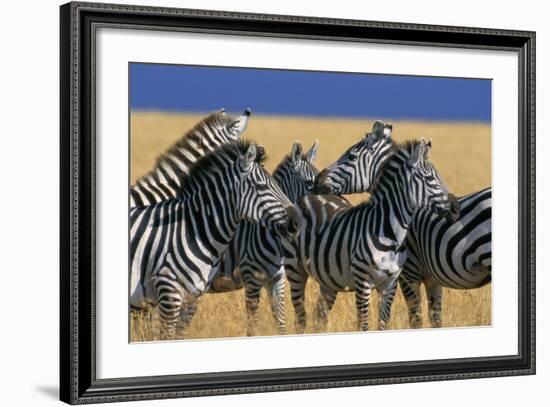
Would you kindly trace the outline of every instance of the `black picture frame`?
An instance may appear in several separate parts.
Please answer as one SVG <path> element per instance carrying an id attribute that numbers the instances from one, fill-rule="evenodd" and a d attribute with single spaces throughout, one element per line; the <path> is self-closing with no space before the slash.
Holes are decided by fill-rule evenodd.
<path id="1" fill-rule="evenodd" d="M 535 374 L 535 32 L 520 31 L 289 16 L 73 2 L 60 6 L 60 155 L 61 204 L 60 209 L 60 392 L 61 400 L 73 404 L 306 389 L 517 375 Z M 95 308 L 95 161 L 95 102 L 94 37 L 97 27 L 112 26 L 135 30 L 167 30 L 340 41 L 350 41 L 515 51 L 519 58 L 519 164 L 518 168 L 519 190 L 519 288 L 519 351 L 515 355 L 360 365 L 313 367 L 168 376 L 104 379 L 96 379 Z"/>

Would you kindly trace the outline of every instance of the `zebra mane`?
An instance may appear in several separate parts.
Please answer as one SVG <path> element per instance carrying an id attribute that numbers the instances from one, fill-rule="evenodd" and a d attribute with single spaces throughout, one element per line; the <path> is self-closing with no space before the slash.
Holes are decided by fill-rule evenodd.
<path id="1" fill-rule="evenodd" d="M 196 181 L 204 174 L 209 172 L 220 164 L 220 158 L 225 157 L 231 161 L 235 161 L 246 153 L 252 142 L 247 139 L 239 139 L 234 141 L 230 141 L 220 146 L 213 151 L 206 154 L 199 159 L 189 170 L 189 172 L 180 176 L 180 187 L 177 193 L 179 196 L 188 194 L 196 191 Z M 255 162 L 263 167 L 266 157 L 265 150 L 258 147 Z"/>
<path id="2" fill-rule="evenodd" d="M 164 163 L 170 161 L 170 157 L 178 154 L 179 150 L 187 150 L 192 142 L 196 145 L 200 145 L 202 136 L 205 134 L 205 128 L 220 127 L 231 123 L 236 119 L 233 117 L 222 113 L 222 111 L 214 111 L 197 123 L 181 137 L 167 150 L 156 158 L 153 168 L 146 174 L 138 178 L 136 184 L 142 180 L 156 174 L 157 169 L 161 168 Z M 169 166 L 175 171 L 182 171 L 173 166 Z M 185 175 L 183 174 L 177 174 L 179 177 Z"/>
<path id="3" fill-rule="evenodd" d="M 414 150 L 421 142 L 420 140 L 413 139 L 415 140 L 407 140 L 396 144 L 392 139 L 392 145 L 389 151 L 389 157 L 381 166 L 373 182 L 373 187 L 371 192 L 371 196 L 374 196 L 379 186 L 385 178 L 389 176 L 388 168 L 397 164 L 401 164 L 405 158 L 409 157 Z M 370 199 L 360 204 L 361 205 L 370 203 Z"/>

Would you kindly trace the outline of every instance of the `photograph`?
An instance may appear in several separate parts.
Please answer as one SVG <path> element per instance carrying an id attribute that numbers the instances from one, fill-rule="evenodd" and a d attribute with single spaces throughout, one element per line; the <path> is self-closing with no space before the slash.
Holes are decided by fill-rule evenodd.
<path id="1" fill-rule="evenodd" d="M 366 399 L 384 403 L 388 385 L 407 384 L 406 397 L 421 400 L 424 386 L 438 386 L 444 398 L 463 382 L 482 382 L 482 398 L 489 404 L 504 376 L 535 375 L 537 362 L 536 265 L 536 45 L 536 24 L 518 9 L 493 27 L 486 19 L 492 9 L 457 8 L 452 16 L 424 6 L 426 20 L 413 18 L 419 6 L 405 3 L 393 9 L 331 6 L 316 16 L 294 1 L 292 9 L 209 8 L 201 3 L 185 8 L 145 4 L 137 5 L 72 2 L 59 6 L 59 116 L 59 193 L 59 399 L 70 404 L 115 402 L 276 392 L 329 394 L 332 387 L 348 398 L 359 386 L 370 386 Z M 43 149 L 26 147 L 25 151 L 39 156 Z"/>
<path id="2" fill-rule="evenodd" d="M 370 331 L 480 327 L 489 327 L 493 324 L 492 291 L 492 79 L 472 78 L 218 66 L 128 62 L 129 175 L 128 190 L 128 308 L 129 342 L 143 342 Z"/>

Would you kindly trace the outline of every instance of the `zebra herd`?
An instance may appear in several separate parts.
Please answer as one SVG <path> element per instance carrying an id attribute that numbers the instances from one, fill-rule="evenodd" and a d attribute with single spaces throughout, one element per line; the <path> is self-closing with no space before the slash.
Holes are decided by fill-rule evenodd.
<path id="1" fill-rule="evenodd" d="M 392 140 L 393 125 L 376 121 L 372 129 L 336 161 L 321 172 L 313 165 L 319 146 L 317 142 L 306 153 L 297 142 L 271 175 L 262 167 L 266 154 L 263 147 L 242 138 L 251 113 L 248 108 L 240 117 L 232 117 L 222 109 L 207 116 L 160 157 L 151 171 L 136 181 L 130 190 L 130 303 L 132 309 L 158 309 L 162 339 L 184 337 L 203 295 L 244 289 L 248 335 L 255 335 L 258 323 L 260 292 L 265 287 L 270 298 L 272 313 L 281 335 L 286 333 L 285 288 L 288 281 L 295 316 L 296 332 L 304 333 L 307 323 L 304 297 L 307 280 L 312 278 L 320 288 L 313 319 L 316 329 L 323 331 L 339 292 L 350 291 L 355 293 L 358 330 L 368 330 L 368 315 L 371 290 L 379 292 L 379 330 L 388 327 L 393 299 L 399 284 L 407 303 L 411 328 L 421 326 L 420 287 L 425 284 L 432 327 L 441 327 L 442 288 L 471 289 L 491 282 L 491 188 L 459 198 L 450 193 L 429 158 L 431 143 L 421 139 L 398 144 Z M 371 198 L 354 207 L 342 195 L 369 191 Z"/>

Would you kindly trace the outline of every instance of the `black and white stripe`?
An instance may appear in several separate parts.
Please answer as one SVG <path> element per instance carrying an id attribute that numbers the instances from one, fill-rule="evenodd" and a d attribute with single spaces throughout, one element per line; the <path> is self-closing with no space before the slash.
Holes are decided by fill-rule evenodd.
<path id="1" fill-rule="evenodd" d="M 314 278 L 320 285 L 320 295 L 314 316 L 319 325 L 326 326 L 327 316 L 335 301 L 338 292 L 355 291 L 359 330 L 368 330 L 368 313 L 371 291 L 375 287 L 381 295 L 379 321 L 379 329 L 384 329 L 389 321 L 390 311 L 397 284 L 397 279 L 406 258 L 405 241 L 410 223 L 417 210 L 428 206 L 445 216 L 451 211 L 453 197 L 448 192 L 436 169 L 427 158 L 432 144 L 423 141 L 409 142 L 393 147 L 378 172 L 371 177 L 375 181 L 370 201 L 351 208 L 345 199 L 335 196 L 306 196 L 298 201 L 298 206 L 303 217 L 301 229 L 297 239 L 285 242 L 287 274 L 291 287 L 291 295 L 296 314 L 297 332 L 303 332 L 306 324 L 304 301 L 304 290 L 308 277 Z M 344 193 L 352 193 L 359 184 L 342 182 L 342 189 L 350 188 Z M 329 170 L 324 179 L 331 178 Z M 363 146 L 371 151 L 372 146 Z"/>
<path id="2" fill-rule="evenodd" d="M 270 299 L 272 312 L 280 334 L 286 334 L 286 317 L 284 296 L 285 292 L 286 280 L 284 269 L 283 254 L 279 235 L 259 224 L 242 221 L 220 265 L 221 270 L 213 282 L 208 292 L 215 293 L 233 291 L 244 287 L 247 319 L 247 335 L 254 336 L 258 323 L 258 311 L 261 289 L 266 287 Z M 297 199 L 312 192 L 315 185 L 315 179 L 318 171 L 313 164 L 317 154 L 318 146 L 317 141 L 305 155 L 300 143 L 294 143 L 291 153 L 282 160 L 273 173 L 273 177 L 291 202 L 295 203 Z M 192 315 L 196 309 L 196 304 L 191 304 L 185 313 L 191 314 L 181 319 L 190 322 Z"/>
<path id="3" fill-rule="evenodd" d="M 158 158 L 154 167 L 151 171 L 138 179 L 130 189 L 130 208 L 146 206 L 164 201 L 175 197 L 181 186 L 180 182 L 182 177 L 188 172 L 190 167 L 203 155 L 230 141 L 237 140 L 246 129 L 250 112 L 248 108 L 240 117 L 232 117 L 226 114 L 224 108 L 210 114 L 189 131 L 166 152 Z"/>
<path id="4" fill-rule="evenodd" d="M 317 192 L 327 194 L 346 194 L 350 191 L 354 191 L 367 192 L 375 183 L 375 179 L 393 147 L 393 142 L 391 141 L 392 125 L 388 123 L 384 123 L 380 121 L 376 121 L 373 126 L 372 131 L 368 133 L 358 142 L 345 151 L 339 159 L 321 172 L 317 179 Z"/>
<path id="5" fill-rule="evenodd" d="M 491 217 L 492 204 L 491 197 L 491 187 L 486 189 L 458 198 L 459 216 L 456 222 L 437 216 L 429 210 L 420 210 L 413 219 L 407 240 L 408 257 L 399 279 L 399 283 L 406 300 L 409 311 L 409 320 L 411 327 L 420 327 L 422 323 L 420 296 L 420 285 L 424 283 L 428 300 L 428 310 L 432 327 L 442 327 L 442 287 L 457 289 L 468 289 L 479 288 L 491 281 L 492 236 Z"/>
<path id="6" fill-rule="evenodd" d="M 198 160 L 181 183 L 182 187 L 175 198 L 145 207 L 132 209 L 130 213 L 130 305 L 139 308 L 158 305 L 161 324 L 161 337 L 174 338 L 176 325 L 182 306 L 192 298 L 202 295 L 209 287 L 222 255 L 226 250 L 241 220 L 245 219 L 254 222 L 260 222 L 266 227 L 285 233 L 297 228 L 293 216 L 295 211 L 290 202 L 261 164 L 263 154 L 257 154 L 256 145 L 243 141 L 227 143 Z"/>

